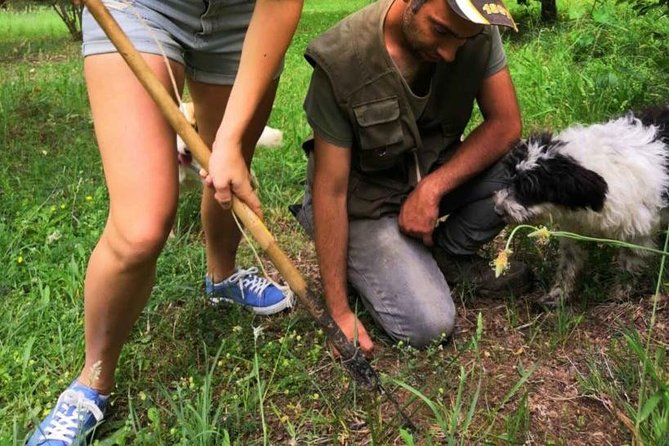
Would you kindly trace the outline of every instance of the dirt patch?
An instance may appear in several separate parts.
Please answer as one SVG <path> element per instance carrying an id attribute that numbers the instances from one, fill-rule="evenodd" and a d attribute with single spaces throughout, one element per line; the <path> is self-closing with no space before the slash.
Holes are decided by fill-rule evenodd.
<path id="1" fill-rule="evenodd" d="M 455 340 L 442 345 L 440 353 L 418 352 L 404 354 L 379 332 L 374 333 L 377 346 L 374 363 L 377 370 L 390 377 L 406 380 L 434 401 L 442 400 L 444 407 L 448 407 L 458 389 L 451 369 L 447 374 L 440 366 L 457 357 L 455 365 L 477 369 L 473 364 L 479 360 L 482 380 L 477 410 L 469 436 L 473 445 L 489 423 L 494 423 L 491 434 L 508 433 L 512 431 L 509 421 L 517 416 L 521 425 L 514 427 L 519 430 L 497 444 L 522 444 L 617 445 L 628 444 L 633 440 L 626 415 L 604 395 L 594 395 L 586 391 L 578 380 L 588 373 L 588 367 L 595 353 L 606 355 L 612 343 L 621 336 L 622 331 L 634 327 L 642 333 L 648 330 L 653 304 L 652 298 L 636 296 L 634 301 L 594 303 L 588 307 L 578 304 L 563 313 L 538 311 L 531 303 L 531 297 L 513 301 L 493 301 L 467 295 L 458 304 L 459 313 Z M 435 425 L 435 414 L 409 392 L 393 386 L 394 396 L 403 404 L 409 404 L 408 411 L 422 432 L 431 432 L 432 438 L 439 438 L 440 427 Z M 660 295 L 657 304 L 657 312 L 653 338 L 656 343 L 669 343 L 669 330 L 665 322 L 669 316 L 669 298 Z M 313 283 L 317 283 L 318 272 L 311 244 L 299 244 L 302 248 L 293 256 L 299 268 Z M 461 355 L 462 344 L 475 334 L 479 312 L 483 316 L 484 328 L 477 359 L 470 350 Z M 505 399 L 524 371 L 535 368 L 527 381 L 511 398 Z M 471 398 L 476 390 L 476 377 L 473 373 L 465 387 L 464 398 Z M 392 405 L 385 402 L 382 406 L 387 423 L 396 411 Z M 355 444 L 362 444 L 369 426 L 355 433 Z M 387 444 L 404 444 L 397 438 L 387 437 Z M 324 383 L 332 379 L 331 373 L 321 373 Z M 527 413 L 523 421 L 518 413 L 524 409 Z M 398 426 L 398 418 L 391 422 Z"/>

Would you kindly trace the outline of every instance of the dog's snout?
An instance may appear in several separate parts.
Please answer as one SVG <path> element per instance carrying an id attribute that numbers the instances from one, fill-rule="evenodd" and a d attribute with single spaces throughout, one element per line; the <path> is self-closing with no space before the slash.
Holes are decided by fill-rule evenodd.
<path id="1" fill-rule="evenodd" d="M 509 187 L 495 192 L 493 196 L 493 208 L 495 213 L 499 216 L 507 223 L 518 223 L 524 221 L 523 214 L 523 207 L 518 205 L 515 200 L 513 192 Z"/>
<path id="2" fill-rule="evenodd" d="M 508 189 L 503 189 L 494 193 L 493 198 L 494 210 L 499 216 L 504 217 L 505 215 L 504 207 L 503 205 L 504 201 L 509 194 Z"/>

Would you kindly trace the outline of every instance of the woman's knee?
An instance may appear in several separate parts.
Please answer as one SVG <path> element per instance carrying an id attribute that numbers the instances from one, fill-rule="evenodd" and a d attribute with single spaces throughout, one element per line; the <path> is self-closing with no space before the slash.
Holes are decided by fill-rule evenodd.
<path id="1" fill-rule="evenodd" d="M 162 217 L 148 217 L 133 221 L 129 220 L 117 223 L 111 216 L 103 235 L 117 260 L 129 268 L 148 262 L 155 261 L 163 248 L 173 225 L 174 218 L 173 214 Z"/>

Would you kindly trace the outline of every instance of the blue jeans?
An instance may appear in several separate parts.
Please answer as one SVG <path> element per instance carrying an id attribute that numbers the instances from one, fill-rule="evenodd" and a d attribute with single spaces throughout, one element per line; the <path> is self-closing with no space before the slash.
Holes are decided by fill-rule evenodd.
<path id="1" fill-rule="evenodd" d="M 456 313 L 450 289 L 430 250 L 419 240 L 407 236 L 399 230 L 397 215 L 386 215 L 379 219 L 357 219 L 349 221 L 348 260 L 348 280 L 360 295 L 366 308 L 374 319 L 392 339 L 404 341 L 417 348 L 424 347 L 444 334 L 449 335 L 454 329 Z M 509 173 L 502 163 L 497 163 L 487 170 L 442 198 L 440 209 L 442 215 L 448 215 L 447 219 L 435 229 L 434 240 L 436 245 L 454 255 L 474 254 L 485 243 L 493 239 L 506 224 L 494 211 L 492 196 L 495 191 L 505 187 L 509 180 Z M 306 185 L 302 209 L 297 217 L 309 235 L 313 238 L 313 214 L 310 181 Z"/>

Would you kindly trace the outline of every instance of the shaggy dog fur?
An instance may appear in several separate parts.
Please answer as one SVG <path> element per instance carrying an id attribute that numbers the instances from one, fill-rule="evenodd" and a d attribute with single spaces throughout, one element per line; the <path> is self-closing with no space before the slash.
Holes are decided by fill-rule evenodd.
<path id="1" fill-rule="evenodd" d="M 653 238 L 661 222 L 663 211 L 668 203 L 669 171 L 669 107 L 664 106 L 626 115 L 601 124 L 571 127 L 556 135 L 546 133 L 533 136 L 516 144 L 505 160 L 512 173 L 511 185 L 496 193 L 494 199 L 496 209 L 508 222 L 546 221 L 550 219 L 562 229 L 590 236 L 617 239 L 648 247 L 655 246 Z M 577 277 L 584 264 L 585 253 L 576 242 L 561 238 L 559 267 L 552 289 L 538 302 L 547 306 L 557 305 L 561 300 L 569 300 L 574 293 Z M 625 270 L 635 274 L 643 264 L 648 251 L 622 250 L 618 261 Z"/>

